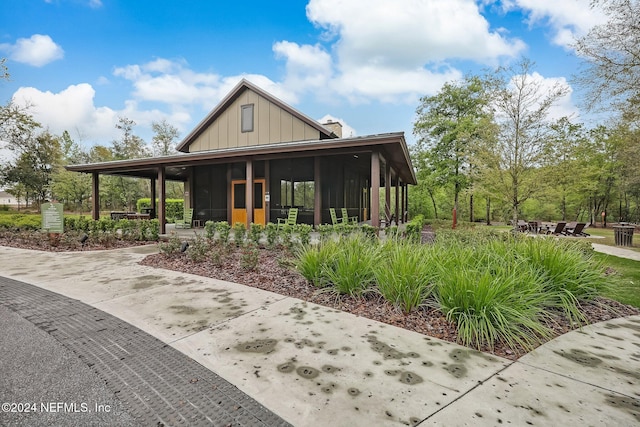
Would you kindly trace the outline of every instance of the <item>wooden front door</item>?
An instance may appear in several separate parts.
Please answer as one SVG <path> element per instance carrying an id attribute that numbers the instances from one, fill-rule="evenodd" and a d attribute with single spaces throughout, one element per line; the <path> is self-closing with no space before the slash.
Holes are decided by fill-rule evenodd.
<path id="1" fill-rule="evenodd" d="M 238 222 L 246 224 L 247 219 L 246 200 L 246 180 L 235 180 L 231 182 L 232 206 L 232 225 Z M 266 225 L 265 195 L 266 187 L 264 179 L 254 179 L 253 199 L 254 208 L 253 211 L 253 222 L 257 224 Z"/>

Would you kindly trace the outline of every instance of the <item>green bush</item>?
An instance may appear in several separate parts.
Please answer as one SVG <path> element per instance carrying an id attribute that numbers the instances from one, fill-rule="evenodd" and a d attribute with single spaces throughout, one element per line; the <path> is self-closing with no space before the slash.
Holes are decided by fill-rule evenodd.
<path id="1" fill-rule="evenodd" d="M 311 233 L 313 231 L 313 227 L 311 225 L 305 224 L 296 224 L 295 228 L 295 232 L 297 233 L 299 240 L 302 245 L 307 245 L 310 243 Z"/>
<path id="2" fill-rule="evenodd" d="M 297 248 L 295 252 L 295 259 L 294 264 L 298 272 L 316 287 L 323 287 L 328 285 L 328 279 L 326 273 L 329 264 L 333 258 L 339 247 L 338 242 L 327 239 L 315 245 L 302 245 Z"/>
<path id="3" fill-rule="evenodd" d="M 225 245 L 229 243 L 230 234 L 231 228 L 229 224 L 225 221 L 220 221 L 215 223 L 215 228 L 218 233 L 220 241 Z"/>
<path id="4" fill-rule="evenodd" d="M 278 232 L 277 225 L 273 223 L 269 222 L 271 223 L 266 224 L 265 231 L 268 246 L 272 247 L 274 246 L 278 236 Z"/>
<path id="5" fill-rule="evenodd" d="M 258 245 L 261 238 L 264 227 L 260 224 L 252 223 L 250 225 L 249 234 L 250 240 L 254 242 L 257 246 Z"/>
<path id="6" fill-rule="evenodd" d="M 182 242 L 179 236 L 174 232 L 172 232 L 166 242 L 158 242 L 159 251 L 167 255 L 173 255 L 179 253 L 181 248 Z"/>
<path id="7" fill-rule="evenodd" d="M 260 253 L 257 244 L 252 241 L 245 243 L 242 249 L 240 258 L 241 268 L 248 271 L 250 270 L 254 270 L 258 267 Z"/>
<path id="8" fill-rule="evenodd" d="M 207 254 L 210 248 L 208 241 L 206 238 L 194 232 L 195 235 L 193 240 L 189 244 L 189 246 L 186 252 L 188 258 L 192 261 L 198 263 L 203 261 L 207 258 Z"/>
<path id="9" fill-rule="evenodd" d="M 5 215 L 0 215 L 0 228 L 5 229 L 18 231 L 35 230 L 40 230 L 42 222 L 40 215 L 32 214 L 9 214 Z"/>
<path id="10" fill-rule="evenodd" d="M 510 348 L 515 348 L 519 345 L 527 349 L 533 348 L 541 341 L 541 337 L 548 337 L 550 332 L 541 322 L 541 317 L 544 313 L 544 303 L 543 282 L 532 267 L 525 261 L 487 253 L 487 248 L 476 248 L 460 245 L 432 250 L 441 250 L 433 259 L 438 272 L 434 292 L 441 310 L 449 320 L 455 322 L 460 341 L 465 345 L 479 348 L 486 344 L 491 349 L 497 341 L 505 342 Z"/>
<path id="11" fill-rule="evenodd" d="M 368 290 L 375 280 L 374 272 L 374 268 L 378 261 L 378 250 L 369 240 L 365 239 L 360 235 L 355 235 L 339 239 L 339 248 L 335 252 L 331 260 L 326 266 L 324 273 L 328 281 L 334 285 L 336 291 L 341 294 L 347 294 L 351 296 L 357 296 Z"/>
<path id="12" fill-rule="evenodd" d="M 168 219 L 182 218 L 184 210 L 184 199 L 165 199 L 165 214 Z M 151 198 L 142 198 L 137 200 L 136 205 L 137 212 L 141 212 L 143 208 L 147 208 L 151 207 Z M 156 197 L 156 207 L 158 203 L 158 199 Z"/>
<path id="13" fill-rule="evenodd" d="M 215 239 L 216 227 L 216 223 L 210 220 L 205 222 L 205 226 L 204 227 L 206 236 L 208 240 L 214 241 Z"/>
<path id="14" fill-rule="evenodd" d="M 584 249 L 573 242 L 555 239 L 535 238 L 520 242 L 517 247 L 526 260 L 536 269 L 544 281 L 544 293 L 547 298 L 545 302 L 546 307 L 560 308 L 570 320 L 580 324 L 586 320 L 580 309 L 580 302 L 591 300 L 605 292 L 607 288 L 601 265 L 593 260 L 591 254 L 585 254 Z"/>
<path id="15" fill-rule="evenodd" d="M 386 300 L 399 307 L 407 313 L 413 310 L 423 303 L 429 296 L 433 287 L 435 272 L 434 266 L 429 262 L 430 248 L 426 246 L 416 245 L 408 241 L 396 240 L 389 240 L 381 248 L 380 261 L 373 267 L 378 291 Z"/>
<path id="16" fill-rule="evenodd" d="M 244 242 L 247 230 L 245 224 L 240 222 L 236 222 L 233 227 L 234 235 L 234 241 L 237 247 L 238 246 L 239 246 Z"/>

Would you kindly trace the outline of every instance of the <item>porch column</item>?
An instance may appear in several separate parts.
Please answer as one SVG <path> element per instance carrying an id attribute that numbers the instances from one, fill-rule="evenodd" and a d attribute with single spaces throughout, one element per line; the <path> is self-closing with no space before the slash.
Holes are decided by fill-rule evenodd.
<path id="1" fill-rule="evenodd" d="M 314 226 L 317 227 L 322 223 L 322 219 L 321 192 L 321 176 L 320 157 L 315 156 L 314 159 Z"/>
<path id="2" fill-rule="evenodd" d="M 99 173 L 92 173 L 92 220 L 99 220 L 100 212 L 99 187 Z"/>
<path id="3" fill-rule="evenodd" d="M 226 178 L 227 185 L 226 183 L 227 193 L 227 222 L 233 227 L 232 214 L 232 190 L 233 192 L 232 183 L 232 168 L 230 163 L 227 163 Z"/>
<path id="4" fill-rule="evenodd" d="M 269 201 L 263 201 L 265 209 L 265 225 L 270 222 L 270 188 L 270 163 L 269 159 L 264 161 L 265 175 L 265 194 L 269 196 Z"/>
<path id="5" fill-rule="evenodd" d="M 247 220 L 246 225 L 248 230 L 250 225 L 253 221 L 253 209 L 254 205 L 253 194 L 253 169 L 252 160 L 248 159 L 246 162 L 246 216 Z"/>
<path id="6" fill-rule="evenodd" d="M 150 206 L 152 210 L 152 214 L 156 214 L 152 216 L 151 217 L 152 220 L 154 216 L 157 217 L 157 210 L 155 202 L 156 196 L 156 178 L 151 178 L 150 181 L 150 189 L 151 197 Z"/>
<path id="7" fill-rule="evenodd" d="M 401 191 L 401 199 L 402 219 L 402 223 L 406 222 L 405 221 L 405 215 L 407 211 L 406 207 L 406 184 L 402 182 Z"/>
<path id="8" fill-rule="evenodd" d="M 165 201 L 166 197 L 166 187 L 165 170 L 164 166 L 159 166 L 158 171 L 159 194 L 158 209 L 157 216 L 159 223 L 160 234 L 166 234 L 166 211 L 166 205 Z"/>
<path id="9" fill-rule="evenodd" d="M 399 225 L 400 221 L 399 210 L 399 176 L 396 176 L 395 191 L 395 209 L 396 225 Z"/>
<path id="10" fill-rule="evenodd" d="M 380 161 L 378 152 L 375 151 L 371 153 L 371 225 L 374 227 L 380 227 L 380 220 L 379 207 L 380 201 L 379 197 L 380 183 Z"/>
<path id="11" fill-rule="evenodd" d="M 391 219 L 390 203 L 391 175 L 391 169 L 390 165 L 387 160 L 385 163 L 385 225 L 390 225 L 391 223 L 390 219 Z"/>

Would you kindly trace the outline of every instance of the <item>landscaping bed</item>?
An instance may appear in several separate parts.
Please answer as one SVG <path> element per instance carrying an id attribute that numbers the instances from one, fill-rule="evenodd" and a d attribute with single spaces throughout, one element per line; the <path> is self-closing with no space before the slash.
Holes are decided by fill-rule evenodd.
<path id="1" fill-rule="evenodd" d="M 237 246 L 231 242 L 224 244 L 203 238 L 197 243 L 192 241 L 191 246 L 183 253 L 177 250 L 147 256 L 140 264 L 169 269 L 242 284 L 330 307 L 423 334 L 452 342 L 462 342 L 456 324 L 448 319 L 442 310 L 432 304 L 420 304 L 407 312 L 384 298 L 377 291 L 367 291 L 351 295 L 337 292 L 331 288 L 315 286 L 301 275 L 295 267 L 299 254 L 293 244 L 257 245 L 249 243 Z M 104 239 L 92 239 L 82 247 L 77 234 L 72 233 L 53 241 L 45 234 L 36 232 L 13 232 L 5 231 L 0 233 L 0 245 L 32 249 L 58 251 L 112 249 L 148 243 L 132 240 Z M 578 304 L 585 323 L 589 324 L 625 316 L 640 314 L 640 310 L 602 297 Z M 560 309 L 552 309 L 544 319 L 544 326 L 553 332 L 539 343 L 579 327 L 570 321 Z M 487 345 L 477 346 L 482 350 L 513 360 L 531 350 L 520 345 L 508 344 L 499 340 L 490 349 Z M 200 250 L 202 257 L 196 256 Z"/>

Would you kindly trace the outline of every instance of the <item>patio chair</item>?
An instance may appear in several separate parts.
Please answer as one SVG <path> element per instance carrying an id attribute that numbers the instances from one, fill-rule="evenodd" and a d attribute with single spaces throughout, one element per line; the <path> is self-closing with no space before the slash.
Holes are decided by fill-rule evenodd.
<path id="1" fill-rule="evenodd" d="M 569 222 L 565 227 L 562 233 L 563 235 L 572 234 L 577 224 L 576 220 L 571 222 Z"/>
<path id="2" fill-rule="evenodd" d="M 517 223 L 516 227 L 517 231 L 523 232 L 527 232 L 529 229 L 529 225 L 527 221 L 523 220 L 518 220 Z"/>
<path id="3" fill-rule="evenodd" d="M 288 214 L 287 218 L 277 218 L 277 229 L 280 229 L 281 226 L 287 225 L 291 226 L 296 225 L 297 222 L 298 208 L 291 208 L 288 210 Z"/>
<path id="4" fill-rule="evenodd" d="M 331 219 L 332 221 L 332 225 L 336 225 L 345 223 L 344 220 L 344 215 L 342 218 L 338 218 L 336 212 L 335 208 L 329 208 Z"/>
<path id="5" fill-rule="evenodd" d="M 348 214 L 347 208 L 341 208 L 342 218 L 343 223 L 357 225 L 358 223 L 358 218 L 357 216 L 353 216 L 349 217 Z"/>
<path id="6" fill-rule="evenodd" d="M 183 216 L 183 219 L 176 219 L 175 222 L 175 228 L 178 229 L 178 228 L 185 229 L 189 229 L 192 227 L 192 223 L 194 208 L 189 208 L 191 209 L 185 209 Z"/>
<path id="7" fill-rule="evenodd" d="M 566 222 L 558 222 L 553 230 L 548 230 L 546 234 L 549 234 L 558 235 L 562 233 L 566 224 Z"/>
<path id="8" fill-rule="evenodd" d="M 569 231 L 565 232 L 567 236 L 572 236 L 577 237 L 582 236 L 582 234 L 583 230 L 586 225 L 586 223 L 577 223 L 573 229 Z"/>

